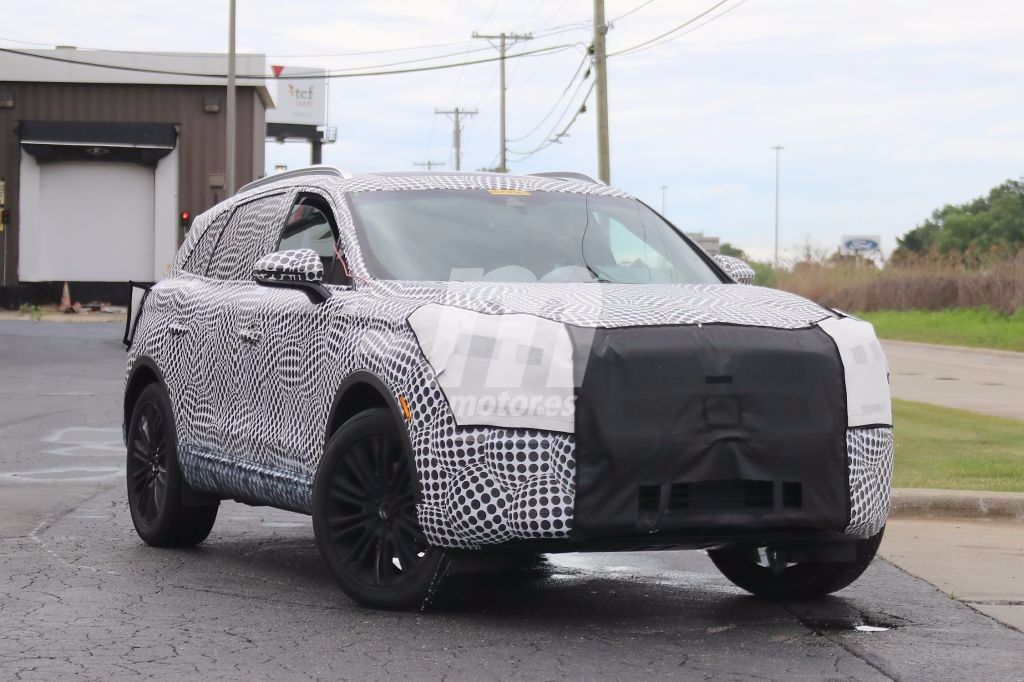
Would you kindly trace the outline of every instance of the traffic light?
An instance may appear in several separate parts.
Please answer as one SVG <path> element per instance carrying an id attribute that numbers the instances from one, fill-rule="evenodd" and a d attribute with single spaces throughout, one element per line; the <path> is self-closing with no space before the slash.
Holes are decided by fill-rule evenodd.
<path id="1" fill-rule="evenodd" d="M 188 230 L 190 226 L 191 217 L 191 213 L 186 210 L 180 213 L 181 226 L 184 230 Z"/>

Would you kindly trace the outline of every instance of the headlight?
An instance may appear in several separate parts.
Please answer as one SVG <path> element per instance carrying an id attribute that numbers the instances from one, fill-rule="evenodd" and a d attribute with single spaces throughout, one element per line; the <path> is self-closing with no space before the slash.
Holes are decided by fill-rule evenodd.
<path id="1" fill-rule="evenodd" d="M 572 433 L 574 429 L 574 393 L 573 346 L 567 329 L 562 324 L 527 314 L 490 315 L 438 304 L 428 304 L 416 310 L 408 320 L 459 425 L 487 425 L 514 428 L 533 428 Z"/>

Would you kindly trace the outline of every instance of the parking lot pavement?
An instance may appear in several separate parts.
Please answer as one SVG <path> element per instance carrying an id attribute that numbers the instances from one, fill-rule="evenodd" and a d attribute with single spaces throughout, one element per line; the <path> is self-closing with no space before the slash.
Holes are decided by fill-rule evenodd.
<path id="1" fill-rule="evenodd" d="M 701 552 L 554 555 L 538 569 L 450 579 L 444 601 L 428 613 L 384 613 L 358 608 L 337 590 L 317 555 L 308 517 L 225 502 L 209 542 L 193 550 L 157 550 L 140 543 L 130 525 L 120 478 L 123 456 L 116 448 L 123 353 L 114 339 L 86 331 L 0 325 L 0 679 L 99 678 L 213 676 L 229 679 L 376 678 L 532 679 L 571 678 L 792 678 L 1024 679 L 1024 637 L 886 562 L 877 560 L 860 581 L 831 598 L 808 603 L 776 603 L 748 597 L 721 577 Z M 886 629 L 867 633 L 856 626 Z"/>
<path id="2" fill-rule="evenodd" d="M 885 340 L 882 344 L 891 368 L 891 387 L 893 397 L 1024 420 L 1024 353 L 925 344 Z"/>

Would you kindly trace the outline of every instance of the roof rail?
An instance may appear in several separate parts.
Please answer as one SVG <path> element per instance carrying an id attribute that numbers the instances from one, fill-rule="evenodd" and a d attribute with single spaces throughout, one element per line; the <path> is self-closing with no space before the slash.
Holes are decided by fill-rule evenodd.
<path id="1" fill-rule="evenodd" d="M 593 177 L 583 173 L 572 171 L 549 171 L 545 172 L 529 173 L 530 176 L 535 176 L 566 180 L 575 180 L 604 185 L 605 183 Z"/>
<path id="2" fill-rule="evenodd" d="M 310 166 L 283 172 L 257 179 L 241 187 L 236 193 L 237 194 L 261 187 L 281 180 L 304 176 L 327 175 L 332 175 L 343 179 L 347 179 L 353 177 L 353 173 L 335 166 L 327 165 L 313 165 Z"/>

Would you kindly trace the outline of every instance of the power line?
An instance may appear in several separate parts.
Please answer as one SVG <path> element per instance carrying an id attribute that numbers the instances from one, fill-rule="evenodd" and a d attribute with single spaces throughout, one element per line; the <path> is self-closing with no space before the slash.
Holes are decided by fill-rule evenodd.
<path id="1" fill-rule="evenodd" d="M 503 59 L 510 59 L 562 52 L 575 48 L 576 44 L 561 44 L 500 56 L 481 58 L 460 63 L 451 63 L 410 68 L 373 71 L 362 71 L 353 73 L 330 70 L 319 73 L 289 75 L 290 80 L 311 80 L 353 78 L 369 76 L 399 75 L 403 74 L 450 69 L 463 66 L 495 62 Z M 221 79 L 227 78 L 225 74 L 211 74 L 155 69 L 82 61 L 0 47 L 1 52 L 50 61 L 122 71 L 161 75 Z M 238 80 L 269 80 L 271 76 L 267 75 L 237 75 Z"/>
<path id="2" fill-rule="evenodd" d="M 625 49 L 607 54 L 608 57 L 617 56 L 633 52 L 650 45 L 683 29 L 693 24 L 711 13 L 726 4 L 730 0 L 721 0 L 712 6 L 681 24 L 659 35 Z"/>
<path id="3" fill-rule="evenodd" d="M 561 121 L 571 108 L 571 102 L 560 117 L 558 123 L 552 129 L 553 134 L 548 136 L 547 139 L 535 148 L 527 152 L 512 151 L 520 157 L 516 161 L 522 161 L 547 148 L 556 143 L 560 143 L 561 138 L 567 136 L 569 131 L 580 115 L 586 111 L 586 103 L 597 84 L 593 81 L 588 89 L 574 115 L 560 132 L 554 133 L 561 125 Z"/>
<path id="4" fill-rule="evenodd" d="M 589 62 L 589 54 L 583 59 L 570 80 L 549 111 L 538 122 L 529 132 L 517 138 L 509 138 L 509 142 L 517 142 L 522 141 L 534 134 L 550 117 L 556 110 L 572 87 L 583 68 Z M 580 83 L 570 99 L 578 92 L 583 83 L 589 75 L 589 70 Z"/>
<path id="5" fill-rule="evenodd" d="M 647 0 L 630 10 L 609 20 L 608 24 L 609 23 L 613 23 L 628 16 L 653 3 L 656 0 Z"/>

